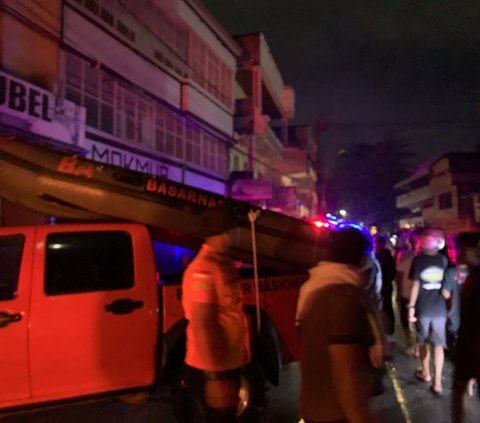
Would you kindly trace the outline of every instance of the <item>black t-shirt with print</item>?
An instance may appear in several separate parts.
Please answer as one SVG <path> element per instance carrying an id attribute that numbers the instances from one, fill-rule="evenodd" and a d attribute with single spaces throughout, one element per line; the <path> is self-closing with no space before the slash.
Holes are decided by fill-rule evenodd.
<path id="1" fill-rule="evenodd" d="M 446 301 L 441 293 L 442 283 L 448 263 L 446 257 L 440 254 L 432 255 L 420 254 L 413 258 L 409 276 L 410 280 L 419 280 L 420 286 L 416 307 L 416 312 L 417 316 L 434 317 L 446 316 L 447 312 Z"/>

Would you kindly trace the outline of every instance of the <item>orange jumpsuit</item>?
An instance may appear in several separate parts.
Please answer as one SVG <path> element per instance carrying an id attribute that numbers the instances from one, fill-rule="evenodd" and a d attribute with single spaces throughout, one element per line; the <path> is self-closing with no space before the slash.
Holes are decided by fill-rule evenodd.
<path id="1" fill-rule="evenodd" d="M 224 333 L 227 345 L 225 349 L 226 353 L 221 356 L 204 353 L 205 348 L 199 348 L 200 343 L 205 344 L 205 333 L 194 333 L 190 324 L 187 328 L 187 348 L 185 362 L 188 366 L 207 371 L 225 371 L 239 368 L 243 366 L 249 361 L 250 355 L 249 334 L 246 316 L 243 310 L 243 301 L 238 274 L 232 260 L 224 255 L 215 251 L 205 243 L 197 255 L 185 270 L 182 283 L 183 292 L 182 303 L 187 320 L 191 320 L 191 303 L 201 303 L 216 304 L 219 309 L 219 323 Z"/>

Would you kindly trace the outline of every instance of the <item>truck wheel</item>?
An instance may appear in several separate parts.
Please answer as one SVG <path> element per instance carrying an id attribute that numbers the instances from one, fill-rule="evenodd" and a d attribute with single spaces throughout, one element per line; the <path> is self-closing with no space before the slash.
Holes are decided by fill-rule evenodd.
<path id="1" fill-rule="evenodd" d="M 244 368 L 242 372 L 237 419 L 238 423 L 255 423 L 260 422 L 267 400 L 267 385 L 261 368 L 255 363 L 251 363 Z M 172 400 L 174 412 L 179 423 L 192 423 L 195 406 L 195 400 L 191 394 L 189 389 L 184 384 L 180 372 L 175 379 L 172 385 Z"/>
<path id="2" fill-rule="evenodd" d="M 255 423 L 260 421 L 267 402 L 267 387 L 265 378 L 262 370 L 257 363 L 250 363 L 242 371 L 240 391 L 240 400 L 238 410 L 238 422 L 243 423 Z"/>

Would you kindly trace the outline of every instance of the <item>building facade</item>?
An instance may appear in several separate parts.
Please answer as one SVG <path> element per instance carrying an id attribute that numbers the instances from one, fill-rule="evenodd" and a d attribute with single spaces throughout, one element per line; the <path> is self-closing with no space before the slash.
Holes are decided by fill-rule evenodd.
<path id="1" fill-rule="evenodd" d="M 238 144 L 231 152 L 232 187 L 231 193 L 233 197 L 252 202 L 263 207 L 275 210 L 298 217 L 313 217 L 317 213 L 316 194 L 316 173 L 313 166 L 316 162 L 312 159 L 314 146 L 308 128 L 288 128 L 288 122 L 294 117 L 295 94 L 293 89 L 285 83 L 263 34 L 259 33 L 239 35 L 235 39 L 243 50 L 237 72 L 235 130 L 238 135 Z"/>
<path id="2" fill-rule="evenodd" d="M 395 188 L 398 192 L 397 199 L 397 208 L 407 209 L 411 212 L 405 215 L 399 222 L 400 227 L 410 227 L 428 225 L 434 225 L 442 227 L 447 233 L 467 230 L 480 229 L 480 173 L 478 167 L 480 160 L 480 153 L 449 153 L 442 156 L 434 162 L 426 169 L 407 179 L 396 184 Z"/>
<path id="3" fill-rule="evenodd" d="M 83 155 L 93 160 L 165 177 L 171 180 L 225 195 L 232 194 L 260 205 L 297 216 L 310 216 L 316 208 L 311 140 L 305 130 L 288 130 L 288 122 L 294 115 L 294 91 L 285 84 L 262 34 L 250 34 L 233 39 L 198 0 L 136 0 L 134 9 L 126 0 L 47 0 L 40 2 L 5 0 L 0 6 L 1 67 L 0 72 L 0 129 L 2 135 L 18 135 L 33 142 L 40 141 Z M 0 224 L 40 223 L 49 219 L 16 207 L 4 200 L 0 207 Z M 242 195 L 241 190 L 253 188 L 256 194 Z M 239 175 L 248 179 L 248 183 L 236 183 Z M 272 124 L 279 126 L 281 130 L 274 132 Z"/>
<path id="4" fill-rule="evenodd" d="M 120 0 L 52 0 L 37 2 L 6 0 L 1 7 L 1 65 L 0 86 L 2 97 L 0 119 L 3 134 L 15 134 L 34 139 L 42 138 L 54 144 L 61 144 L 94 160 L 166 177 L 171 180 L 223 194 L 229 192 L 229 151 L 233 141 L 234 85 L 237 62 L 241 49 L 199 0 L 137 0 L 133 9 L 128 2 Z"/>

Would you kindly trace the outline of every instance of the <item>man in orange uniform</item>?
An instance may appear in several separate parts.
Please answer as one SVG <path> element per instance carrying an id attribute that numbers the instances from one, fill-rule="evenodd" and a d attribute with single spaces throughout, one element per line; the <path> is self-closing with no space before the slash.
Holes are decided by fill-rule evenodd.
<path id="1" fill-rule="evenodd" d="M 201 406 L 197 408 L 197 414 L 210 423 L 217 422 L 227 423 L 236 421 L 236 411 L 238 407 L 241 369 L 249 360 L 249 334 L 246 316 L 243 309 L 243 302 L 239 278 L 233 261 L 225 254 L 231 243 L 231 236 L 227 231 L 207 238 L 200 251 L 186 269 L 182 280 L 183 296 L 182 302 L 188 323 L 187 330 L 187 348 L 185 360 L 185 379 L 195 399 Z"/>

